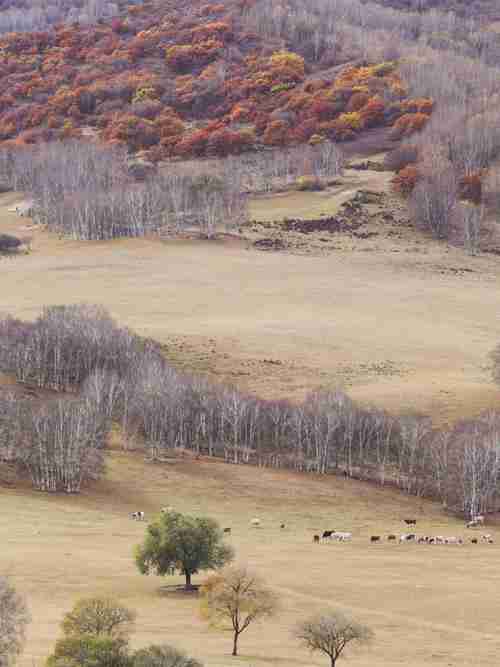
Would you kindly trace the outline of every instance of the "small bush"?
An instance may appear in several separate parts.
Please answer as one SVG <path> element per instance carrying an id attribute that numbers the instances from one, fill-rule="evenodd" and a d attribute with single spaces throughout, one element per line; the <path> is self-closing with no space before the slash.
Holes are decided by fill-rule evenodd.
<path id="1" fill-rule="evenodd" d="M 482 186 L 481 175 L 477 173 L 463 176 L 459 181 L 459 194 L 460 198 L 470 201 L 476 204 L 480 203 L 482 199 Z"/>
<path id="2" fill-rule="evenodd" d="M 22 241 L 16 237 L 8 234 L 0 234 L 0 253 L 6 254 L 13 253 L 19 250 L 20 246 L 22 245 Z"/>
<path id="3" fill-rule="evenodd" d="M 320 179 L 313 176 L 302 176 L 297 178 L 295 182 L 295 189 L 299 191 L 319 191 L 323 190 L 325 186 Z"/>
<path id="4" fill-rule="evenodd" d="M 395 191 L 405 196 L 410 196 L 416 186 L 419 179 L 419 173 L 416 167 L 412 165 L 409 165 L 398 172 L 392 180 L 392 186 Z"/>
<path id="5" fill-rule="evenodd" d="M 417 146 L 410 144 L 402 144 L 386 155 L 384 159 L 384 165 L 387 170 L 398 172 L 410 165 L 415 164 L 418 160 L 418 150 Z"/>

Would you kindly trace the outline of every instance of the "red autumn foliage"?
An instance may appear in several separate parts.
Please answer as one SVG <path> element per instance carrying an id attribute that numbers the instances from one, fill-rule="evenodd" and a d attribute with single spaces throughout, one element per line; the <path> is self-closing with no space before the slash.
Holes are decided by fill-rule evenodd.
<path id="1" fill-rule="evenodd" d="M 392 133 L 393 138 L 397 139 L 409 136 L 415 132 L 422 130 L 428 121 L 430 116 L 419 112 L 417 113 L 407 113 L 402 116 L 394 123 Z"/>
<path id="2" fill-rule="evenodd" d="M 482 199 L 482 182 L 480 173 L 473 173 L 475 174 L 465 175 L 459 180 L 459 193 L 461 198 L 472 202 L 476 204 L 480 204 Z"/>
<path id="3" fill-rule="evenodd" d="M 349 65 L 337 69 L 335 75 L 326 72 L 327 63 L 314 62 L 286 48 L 282 41 L 268 40 L 245 31 L 237 17 L 241 11 L 252 7 L 252 0 L 227 0 L 216 4 L 198 0 L 178 0 L 174 3 L 153 1 L 130 7 L 118 17 L 89 26 L 75 24 L 58 26 L 49 32 L 10 34 L 0 36 L 0 73 L 4 87 L 0 99 L 0 141 L 19 143 L 45 141 L 78 134 L 83 127 L 92 127 L 103 141 L 126 144 L 130 151 L 146 151 L 150 159 L 159 160 L 175 155 L 184 157 L 237 154 L 259 145 L 280 146 L 330 138 L 337 141 L 349 140 L 370 128 L 394 124 L 394 136 L 405 136 L 423 127 L 433 109 L 432 99 L 408 99 L 393 63 Z"/>
<path id="4" fill-rule="evenodd" d="M 419 179 L 419 173 L 417 168 L 413 165 L 409 165 L 398 172 L 392 180 L 392 186 L 395 191 L 407 197 L 412 193 Z"/>

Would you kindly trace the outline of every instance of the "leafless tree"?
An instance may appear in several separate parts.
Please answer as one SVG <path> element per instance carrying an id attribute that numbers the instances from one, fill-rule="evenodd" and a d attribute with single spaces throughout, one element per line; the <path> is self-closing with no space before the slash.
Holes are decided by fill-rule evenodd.
<path id="1" fill-rule="evenodd" d="M 62 628 L 65 636 L 76 636 L 83 635 L 117 637 L 127 637 L 132 630 L 136 615 L 134 611 L 124 606 L 114 599 L 105 597 L 82 598 L 76 603 L 72 610 L 67 613 L 62 622 Z"/>
<path id="2" fill-rule="evenodd" d="M 458 185 L 456 176 L 452 168 L 442 164 L 438 168 L 429 170 L 417 185 L 411 197 L 410 208 L 413 218 L 416 224 L 439 239 L 447 239 L 450 235 L 453 216 L 458 200 Z"/>
<path id="3" fill-rule="evenodd" d="M 18 593 L 10 580 L 5 577 L 0 577 L 0 667 L 11 667 L 14 663 L 24 647 L 26 628 L 30 620 L 30 616 L 24 598 Z"/>
<path id="4" fill-rule="evenodd" d="M 339 611 L 335 610 L 328 610 L 301 623 L 296 628 L 294 634 L 303 644 L 313 652 L 321 652 L 329 658 L 331 667 L 335 667 L 337 661 L 342 655 L 346 647 L 352 643 L 361 644 L 369 642 L 374 635 L 368 627 L 349 618 Z"/>
<path id="5" fill-rule="evenodd" d="M 275 615 L 278 609 L 278 601 L 276 595 L 255 575 L 243 567 L 229 567 L 209 577 L 202 587 L 203 604 L 209 618 L 214 624 L 221 625 L 229 623 L 233 633 L 233 643 L 232 656 L 238 655 L 238 644 L 240 636 L 250 625 L 256 622 Z"/>
<path id="6" fill-rule="evenodd" d="M 457 213 L 459 220 L 459 224 L 462 231 L 464 247 L 472 255 L 476 255 L 480 248 L 481 230 L 484 217 L 484 207 L 467 204 L 461 204 L 458 209 Z"/>

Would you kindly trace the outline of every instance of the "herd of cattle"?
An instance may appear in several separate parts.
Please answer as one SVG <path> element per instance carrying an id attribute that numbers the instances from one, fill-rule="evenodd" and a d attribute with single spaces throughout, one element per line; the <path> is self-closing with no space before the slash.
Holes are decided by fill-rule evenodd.
<path id="1" fill-rule="evenodd" d="M 389 542 L 395 543 L 414 542 L 418 544 L 427 544 L 431 545 L 446 544 L 462 545 L 467 541 L 463 537 L 438 535 L 434 536 L 419 536 L 415 533 L 404 533 L 398 536 L 392 533 L 385 536 L 385 539 Z M 328 542 L 332 541 L 347 542 L 352 540 L 352 532 L 333 530 L 324 530 L 321 535 L 316 533 L 313 538 L 314 543 Z M 470 544 L 484 543 L 493 544 L 494 540 L 492 534 L 483 534 L 478 537 L 470 537 Z M 472 518 L 472 520 L 466 523 L 466 528 L 476 528 L 484 525 L 484 515 L 479 515 Z M 136 511 L 131 514 L 132 519 L 140 521 L 145 521 L 145 515 L 144 511 Z M 371 535 L 370 540 L 371 543 L 380 543 L 384 541 L 384 536 L 380 535 Z M 261 527 L 261 521 L 257 518 L 252 518 L 250 524 L 253 528 L 257 528 Z M 416 526 L 418 520 L 413 519 L 402 519 L 407 526 Z M 160 513 L 168 513 L 173 511 L 173 507 L 162 507 Z M 227 527 L 222 530 L 226 534 L 231 534 L 231 528 Z M 286 525 L 281 523 L 280 528 L 285 529 Z"/>
<path id="2" fill-rule="evenodd" d="M 438 535 L 434 536 L 419 536 L 415 533 L 403 533 L 399 537 L 395 534 L 391 533 L 386 536 L 386 540 L 393 543 L 414 542 L 420 544 L 448 544 L 463 545 L 465 541 L 463 537 Z M 313 541 L 317 543 L 334 540 L 342 542 L 352 540 L 352 533 L 343 531 L 329 530 L 325 530 L 321 535 L 317 534 L 313 536 Z M 494 540 L 492 534 L 484 534 L 478 537 L 470 537 L 470 544 L 484 543 L 493 544 Z M 477 515 L 470 521 L 466 523 L 466 528 L 474 528 L 484 525 L 484 515 Z M 383 541 L 383 536 L 379 535 L 371 535 L 370 540 L 371 543 L 379 543 Z M 404 523 L 408 526 L 416 526 L 418 520 L 414 519 L 403 519 Z"/>

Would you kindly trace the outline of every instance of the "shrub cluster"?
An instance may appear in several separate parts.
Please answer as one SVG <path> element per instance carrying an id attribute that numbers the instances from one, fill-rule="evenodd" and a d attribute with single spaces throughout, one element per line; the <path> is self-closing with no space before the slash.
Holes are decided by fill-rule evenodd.
<path id="1" fill-rule="evenodd" d="M 331 65 L 351 60 L 347 47 L 350 28 L 341 21 L 342 13 L 332 4 L 323 21 L 316 22 L 318 7 L 300 4 L 300 20 L 293 6 L 288 9 L 295 22 L 279 21 L 290 34 L 270 34 L 255 22 L 254 11 L 261 11 L 271 25 L 277 23 L 269 3 L 228 0 L 217 6 L 183 0 L 174 4 L 136 5 L 127 3 L 119 17 L 90 26 L 87 21 L 58 25 L 44 32 L 7 34 L 0 39 L 0 74 L 5 85 L 0 96 L 0 140 L 19 146 L 93 133 L 108 143 L 126 146 L 129 151 L 141 151 L 155 161 L 173 157 L 225 156 L 244 153 L 259 145 L 278 146 L 304 143 L 316 135 L 336 141 L 347 140 L 370 128 L 391 126 L 398 122 L 395 132 L 404 135 L 425 125 L 433 102 L 410 105 L 393 61 L 374 64 L 366 59 L 321 76 Z M 311 71 L 318 73 L 316 79 L 306 80 Z"/>

